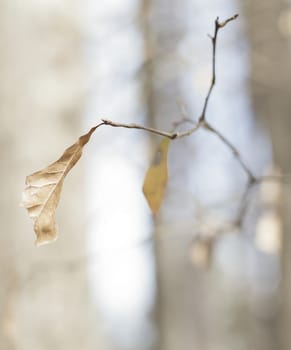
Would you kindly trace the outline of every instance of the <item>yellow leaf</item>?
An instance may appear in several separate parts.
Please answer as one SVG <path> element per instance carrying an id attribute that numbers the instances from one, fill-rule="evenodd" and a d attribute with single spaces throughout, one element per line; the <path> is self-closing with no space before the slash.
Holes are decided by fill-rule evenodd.
<path id="1" fill-rule="evenodd" d="M 170 141 L 171 140 L 165 137 L 161 143 L 158 148 L 153 161 L 146 174 L 143 186 L 143 192 L 149 205 L 153 213 L 156 214 L 159 210 L 164 196 L 168 178 L 167 163 L 168 150 Z"/>
<path id="2" fill-rule="evenodd" d="M 21 205 L 27 209 L 29 215 L 34 221 L 34 230 L 37 237 L 36 244 L 39 245 L 54 241 L 57 237 L 57 230 L 54 218 L 56 209 L 59 202 L 61 192 L 64 179 L 68 173 L 81 157 L 82 153 L 83 147 L 89 140 L 92 134 L 96 129 L 98 127 L 93 127 L 88 133 L 80 137 L 75 144 L 66 149 L 62 156 L 58 160 L 47 167 L 26 177 L 26 186 L 23 192 L 23 196 Z"/>

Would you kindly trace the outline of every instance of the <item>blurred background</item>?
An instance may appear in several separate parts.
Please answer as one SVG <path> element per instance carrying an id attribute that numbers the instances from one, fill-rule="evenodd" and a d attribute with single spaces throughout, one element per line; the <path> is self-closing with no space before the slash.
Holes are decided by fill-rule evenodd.
<path id="1" fill-rule="evenodd" d="M 238 13 L 240 17 L 219 32 L 217 52 L 217 83 L 210 102 L 207 118 L 239 151 L 242 158 L 255 175 L 291 174 L 291 117 L 291 69 L 290 50 L 291 28 L 291 3 L 283 0 L 203 0 L 26 0 L 0 0 L 0 123 L 1 159 L 0 310 L 0 348 L 4 350 L 92 349 L 113 350 L 261 350 L 291 350 L 291 214 L 291 189 L 287 182 L 272 181 L 256 185 L 246 193 L 247 176 L 228 148 L 214 135 L 201 130 L 190 137 L 172 141 L 169 156 L 169 183 L 161 211 L 156 217 L 152 216 L 141 190 L 144 176 L 160 139 L 142 131 L 105 127 L 98 129 L 84 152 L 83 158 L 66 180 L 57 214 L 60 236 L 55 243 L 38 248 L 34 246 L 33 224 L 24 209 L 19 207 L 25 176 L 50 164 L 84 132 L 104 118 L 126 123 L 134 122 L 170 131 L 175 123 L 186 116 L 198 120 L 211 79 L 212 48 L 207 33 L 213 33 L 215 17 L 224 19 Z M 239 216 L 243 219 L 238 227 L 231 225 Z M 190 124 L 182 124 L 180 130 L 188 129 Z"/>

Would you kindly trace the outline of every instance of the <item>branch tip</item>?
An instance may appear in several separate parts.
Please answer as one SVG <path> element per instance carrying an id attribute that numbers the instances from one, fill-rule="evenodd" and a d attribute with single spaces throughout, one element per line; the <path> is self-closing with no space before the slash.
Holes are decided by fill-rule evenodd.
<path id="1" fill-rule="evenodd" d="M 223 28 L 225 26 L 230 22 L 238 18 L 239 14 L 236 14 L 231 17 L 222 22 L 219 22 L 219 18 L 217 16 L 217 20 L 215 22 L 218 28 Z"/>

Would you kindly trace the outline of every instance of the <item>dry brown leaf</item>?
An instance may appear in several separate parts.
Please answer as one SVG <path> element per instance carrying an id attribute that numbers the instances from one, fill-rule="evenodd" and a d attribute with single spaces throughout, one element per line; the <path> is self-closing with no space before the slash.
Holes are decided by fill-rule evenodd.
<path id="1" fill-rule="evenodd" d="M 159 210 L 164 196 L 168 178 L 167 163 L 168 150 L 170 141 L 170 139 L 166 138 L 160 144 L 156 153 L 153 161 L 146 174 L 143 186 L 143 192 L 152 211 L 155 215 Z"/>
<path id="2" fill-rule="evenodd" d="M 34 221 L 34 230 L 37 237 L 36 244 L 40 245 L 54 241 L 57 237 L 57 229 L 54 217 L 55 215 L 55 211 L 59 202 L 61 192 L 64 179 L 68 173 L 81 157 L 82 153 L 83 147 L 89 140 L 93 132 L 96 130 L 97 126 L 92 128 L 89 132 L 79 138 L 77 142 L 65 150 L 63 154 L 58 160 L 47 167 L 26 177 L 26 186 L 23 192 L 23 196 L 21 205 L 27 209 L 29 215 Z"/>

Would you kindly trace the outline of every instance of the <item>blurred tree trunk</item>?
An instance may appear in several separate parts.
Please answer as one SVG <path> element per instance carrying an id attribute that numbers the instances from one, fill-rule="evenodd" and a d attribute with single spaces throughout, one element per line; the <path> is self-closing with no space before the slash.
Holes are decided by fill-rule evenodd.
<path id="1" fill-rule="evenodd" d="M 153 91 L 154 78 L 153 73 L 154 63 L 153 32 L 150 23 L 150 19 L 153 8 L 153 1 L 149 0 L 142 0 L 141 2 L 140 19 L 141 27 L 144 43 L 144 61 L 141 68 L 141 72 L 144 96 L 147 123 L 151 126 L 155 125 L 155 109 Z M 156 289 L 155 302 L 152 311 L 152 319 L 154 326 L 158 332 L 155 341 L 153 345 L 153 349 L 162 350 L 161 343 L 161 336 L 160 332 L 161 326 L 161 306 L 160 308 L 161 299 L 159 294 L 160 290 L 159 274 L 157 272 L 157 255 L 159 254 L 158 245 L 156 238 L 156 228 L 154 224 L 152 233 L 153 239 L 153 257 L 155 265 L 155 275 Z M 150 150 L 154 149 L 156 139 L 151 133 L 149 136 L 149 148 Z"/>
<path id="2" fill-rule="evenodd" d="M 20 198 L 24 185 L 25 176 L 47 165 L 56 159 L 65 148 L 74 142 L 80 133 L 80 112 L 82 107 L 81 58 L 78 12 L 78 1 L 61 1 L 63 2 L 0 0 L 0 45 L 1 49 L 0 66 L 1 81 L 0 86 L 1 103 L 0 107 L 1 123 L 1 181 L 2 185 L 1 202 L 2 233 L 0 237 L 0 277 L 1 281 L 0 296 L 0 348 L 5 350 L 16 349 L 26 350 L 45 349 L 93 349 L 100 345 L 96 339 L 96 331 L 91 331 L 94 325 L 88 297 L 85 265 L 74 269 L 67 262 L 71 259 L 85 254 L 83 198 L 80 167 L 68 178 L 59 210 L 58 219 L 60 230 L 60 239 L 54 244 L 36 249 L 34 245 L 33 223 L 28 217 L 24 209 L 19 207 Z"/>
<path id="3" fill-rule="evenodd" d="M 186 208 L 182 205 L 183 200 L 187 201 L 187 188 L 185 187 L 181 196 L 175 192 L 175 182 L 170 179 L 166 200 L 157 219 L 154 223 L 154 235 L 157 276 L 157 289 L 156 318 L 158 329 L 158 340 L 156 348 L 160 350 L 179 350 L 208 349 L 207 325 L 211 316 L 207 310 L 208 300 L 202 296 L 207 295 L 207 284 L 208 274 L 203 271 L 195 271 L 190 263 L 189 254 L 190 236 L 185 236 L 183 230 L 185 226 L 184 218 L 179 222 L 180 213 Z M 169 131 L 181 115 L 177 102 L 181 97 L 179 70 L 179 44 L 186 30 L 186 25 L 183 20 L 187 7 L 182 6 L 179 0 L 172 1 L 170 7 L 168 1 L 158 0 L 150 3 L 144 0 L 144 9 L 147 17 L 146 36 L 146 45 L 147 57 L 145 71 L 147 75 L 146 87 L 148 118 L 153 127 Z M 184 164 L 190 164 L 191 155 L 185 156 L 183 151 L 187 144 L 188 140 L 184 139 L 176 142 L 170 157 L 169 164 L 176 164 L 181 171 L 178 180 L 186 184 L 188 175 Z M 167 202 L 173 194 L 177 198 L 176 204 Z M 160 138 L 152 137 L 155 148 L 160 141 Z"/>
<path id="4" fill-rule="evenodd" d="M 279 166 L 283 173 L 291 174 L 291 161 L 290 157 L 291 141 L 290 135 L 291 125 L 290 115 L 291 105 L 290 92 L 291 80 L 290 38 L 284 37 L 284 18 L 287 8 L 287 2 L 283 0 L 270 0 L 262 2 L 258 0 L 248 1 L 245 8 L 246 12 L 246 22 L 251 48 L 250 53 L 251 63 L 250 82 L 254 108 L 257 116 L 266 126 L 271 136 L 273 147 L 275 164 Z M 280 349 L 285 350 L 291 349 L 291 335 L 290 331 L 291 317 L 291 214 L 291 186 L 285 185 L 283 192 L 282 216 L 283 222 L 282 281 L 281 286 L 280 305 L 281 315 L 279 324 L 276 313 L 267 319 L 264 345 L 263 349 L 279 349 L 278 338 L 280 336 Z"/>

